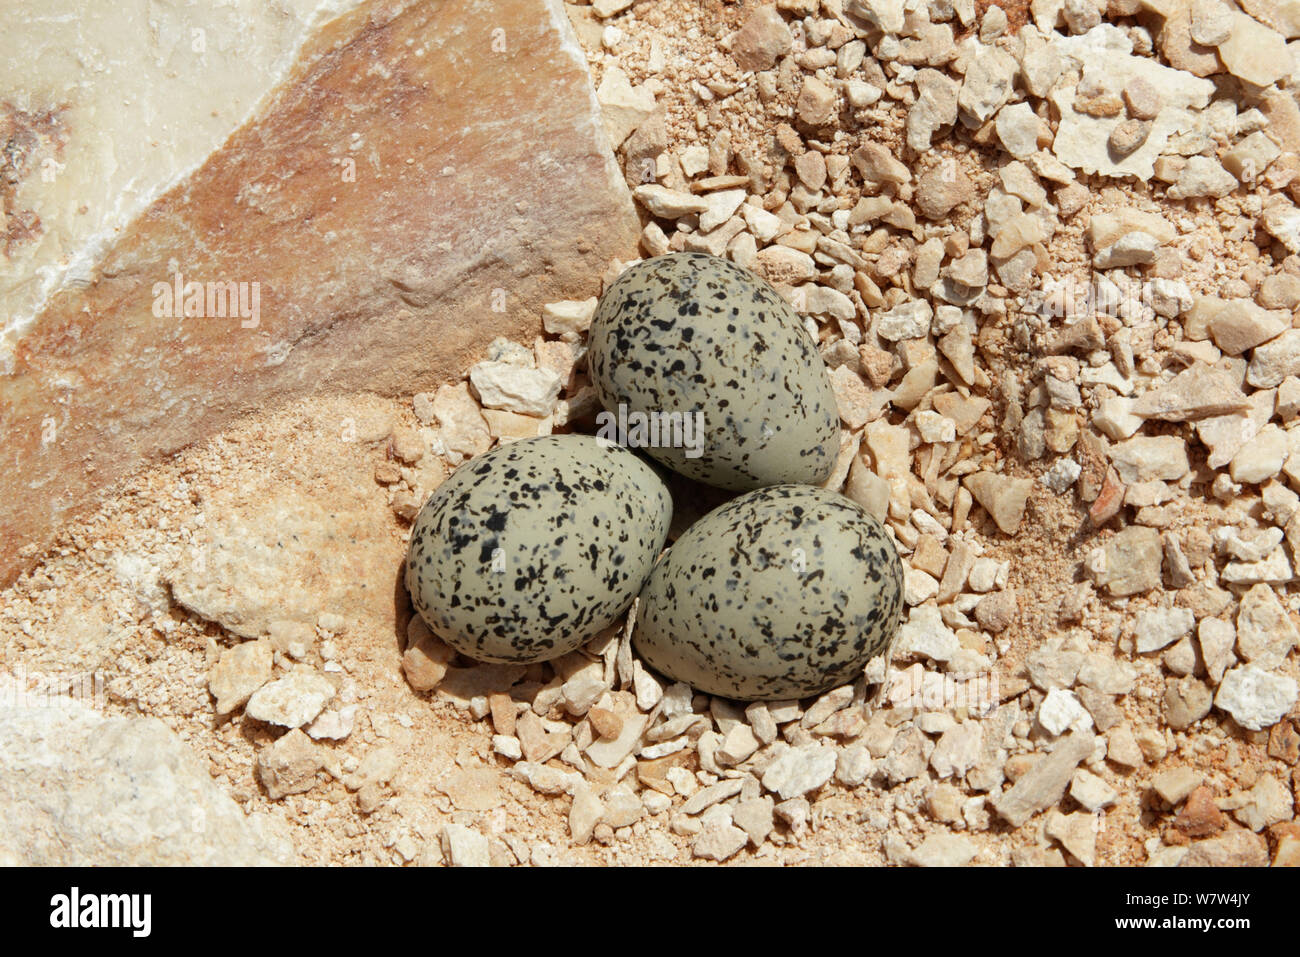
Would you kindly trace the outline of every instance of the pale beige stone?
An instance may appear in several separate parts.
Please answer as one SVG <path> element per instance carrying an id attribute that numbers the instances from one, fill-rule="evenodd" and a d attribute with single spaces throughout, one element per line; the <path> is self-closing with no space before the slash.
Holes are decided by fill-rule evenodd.
<path id="1" fill-rule="evenodd" d="M 257 754 L 257 775 L 273 801 L 288 795 L 309 791 L 317 782 L 317 773 L 325 763 L 318 748 L 303 731 L 295 728 Z"/>
<path id="2" fill-rule="evenodd" d="M 596 93 L 611 146 L 616 149 L 643 123 L 655 112 L 655 96 L 645 83 L 638 87 L 633 87 L 627 75 L 619 67 L 610 65 L 606 68 Z"/>
<path id="3" fill-rule="evenodd" d="M 1176 436 L 1139 436 L 1114 445 L 1107 451 L 1123 482 L 1139 482 L 1157 479 L 1173 481 L 1181 478 L 1189 469 L 1186 444 Z"/>
<path id="4" fill-rule="evenodd" d="M 1246 396 L 1227 373 L 1215 368 L 1201 364 L 1185 370 L 1160 387 L 1144 394 L 1133 402 L 1129 411 L 1135 416 L 1177 422 L 1242 411 L 1250 407 Z"/>
<path id="5" fill-rule="evenodd" d="M 654 216 L 667 219 L 675 219 L 692 214 L 704 213 L 708 208 L 708 202 L 699 196 L 657 184 L 648 184 L 637 187 L 634 191 L 635 199 Z"/>
<path id="6" fill-rule="evenodd" d="M 1219 56 L 1230 73 L 1257 86 L 1265 87 L 1290 75 L 1297 67 L 1283 35 L 1241 12 L 1234 12 L 1230 35 L 1226 41 L 1218 45 Z"/>
<path id="7" fill-rule="evenodd" d="M 253 693 L 270 679 L 273 659 L 273 652 L 270 641 L 247 641 L 224 651 L 209 675 L 209 689 L 216 698 L 216 714 L 227 715 L 247 702 Z"/>
<path id="8" fill-rule="evenodd" d="M 790 52 L 793 44 L 792 34 L 779 13 L 772 6 L 758 6 L 750 15 L 732 39 L 732 55 L 740 69 L 758 71 L 767 70 L 774 66 L 778 57 Z"/>
<path id="9" fill-rule="evenodd" d="M 1226 353 L 1235 356 L 1278 337 L 1290 327 L 1290 315 L 1279 310 L 1266 310 L 1247 300 L 1229 300 L 1210 318 L 1208 330 L 1216 345 Z"/>
<path id="10" fill-rule="evenodd" d="M 1033 483 L 1032 478 L 1017 479 L 990 472 L 978 472 L 963 479 L 963 483 L 994 520 L 1000 529 L 1007 534 L 1015 534 L 1019 528 Z"/>

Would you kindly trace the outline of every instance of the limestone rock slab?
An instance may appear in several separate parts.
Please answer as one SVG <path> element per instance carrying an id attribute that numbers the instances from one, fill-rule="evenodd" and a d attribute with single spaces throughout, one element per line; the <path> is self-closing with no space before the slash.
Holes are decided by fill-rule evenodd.
<path id="1" fill-rule="evenodd" d="M 85 512 L 123 476 L 227 425 L 239 414 L 309 394 L 369 391 L 393 395 L 437 388 L 479 359 L 496 336 L 531 340 L 545 303 L 594 296 L 609 259 L 635 257 L 639 223 L 609 144 L 584 59 L 559 0 L 371 0 L 310 28 L 283 80 L 253 104 L 252 114 L 188 166 L 174 159 L 171 188 L 121 225 L 108 246 L 68 249 L 78 266 L 0 346 L 0 439 L 6 451 L 0 500 L 0 583 L 33 561 L 61 523 Z M 207 283 L 244 292 L 244 314 L 219 318 L 215 290 L 208 310 Z M 34 18 L 6 23 L 7 37 L 21 47 Z M 104 137 L 105 129 L 75 129 L 70 111 L 66 137 Z M 95 72 L 88 67 L 76 90 L 96 90 Z M 40 100 L 40 70 L 21 87 Z M 22 175 L 39 178 L 44 157 L 35 156 Z M 205 283 L 202 298 L 185 293 L 186 282 Z M 46 47 L 43 62 L 70 69 Z M 180 308 L 167 301 L 181 276 Z M 189 83 L 211 82 L 191 67 Z M 32 116 L 53 103 L 28 102 Z M 188 99 L 186 122 L 199 112 Z M 25 280 L 39 281 L 29 262 Z"/>

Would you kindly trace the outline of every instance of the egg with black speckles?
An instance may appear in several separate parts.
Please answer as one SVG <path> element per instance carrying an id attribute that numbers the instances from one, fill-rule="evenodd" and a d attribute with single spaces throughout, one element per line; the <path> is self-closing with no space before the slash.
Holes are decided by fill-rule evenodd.
<path id="1" fill-rule="evenodd" d="M 726 260 L 703 253 L 674 253 L 644 260 L 626 269 L 607 289 L 598 304 L 589 333 L 589 370 L 604 412 L 597 419 L 598 434 L 644 450 L 655 459 L 686 476 L 724 489 L 745 490 L 781 483 L 822 484 L 831 475 L 838 453 L 839 417 L 831 382 L 817 346 L 797 314 L 764 279 Z"/>
<path id="2" fill-rule="evenodd" d="M 555 435 L 512 442 L 465 462 L 431 495 L 414 521 L 406 567 L 406 582 L 414 607 L 435 634 L 459 652 L 483 662 L 526 663 L 549 660 L 574 650 L 616 622 L 641 590 L 666 540 L 672 512 L 670 492 L 650 466 L 629 450 L 585 435 Z"/>
<path id="3" fill-rule="evenodd" d="M 777 485 L 745 493 L 696 522 L 661 556 L 641 594 L 632 645 L 650 667 L 706 693 L 741 700 L 781 700 L 812 696 L 855 679 L 873 657 L 887 655 L 900 625 L 903 600 L 903 567 L 896 548 L 878 521 L 853 501 L 837 493 L 810 486 Z"/>

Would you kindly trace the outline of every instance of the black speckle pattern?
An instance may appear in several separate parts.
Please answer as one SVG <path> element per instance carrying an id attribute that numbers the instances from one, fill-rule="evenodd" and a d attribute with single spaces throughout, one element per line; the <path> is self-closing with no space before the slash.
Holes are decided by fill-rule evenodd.
<path id="1" fill-rule="evenodd" d="M 435 634 L 458 651 L 481 661 L 524 663 L 548 660 L 572 651 L 616 622 L 641 590 L 666 539 L 672 513 L 670 492 L 651 468 L 626 449 L 582 435 L 558 435 L 516 441 L 463 463 L 428 499 L 413 525 L 405 579 L 414 606 Z"/>
<path id="2" fill-rule="evenodd" d="M 760 277 L 724 259 L 701 253 L 676 253 L 647 259 L 628 268 L 601 297 L 589 334 L 589 369 L 604 409 L 614 412 L 621 402 L 630 412 L 703 413 L 704 434 L 703 455 L 690 459 L 682 448 L 646 448 L 649 455 L 688 477 L 725 489 L 746 490 L 781 483 L 821 484 L 831 475 L 838 452 L 839 419 L 829 376 L 815 344 L 793 309 Z"/>
<path id="3" fill-rule="evenodd" d="M 848 497 L 810 486 L 778 485 L 746 493 L 699 520 L 659 559 L 641 596 L 633 643 L 645 661 L 659 672 L 708 693 L 741 700 L 776 700 L 809 697 L 854 679 L 872 657 L 886 653 L 900 625 L 903 600 L 903 566 L 895 548 L 880 523 Z"/>

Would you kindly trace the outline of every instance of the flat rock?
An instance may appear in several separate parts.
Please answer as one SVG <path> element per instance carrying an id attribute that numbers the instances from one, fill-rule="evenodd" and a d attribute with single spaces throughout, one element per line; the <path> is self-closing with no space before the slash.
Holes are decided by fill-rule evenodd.
<path id="1" fill-rule="evenodd" d="M 1268 481 L 1280 473 L 1290 453 L 1288 434 L 1272 423 L 1263 426 L 1256 435 L 1246 440 L 1232 457 L 1229 467 L 1229 472 L 1234 482 L 1259 484 Z"/>
<path id="2" fill-rule="evenodd" d="M 316 407 L 319 417 L 297 414 L 281 417 L 262 431 L 274 450 L 257 470 L 209 492 L 196 512 L 192 546 L 163 577 L 178 604 L 244 638 L 265 636 L 285 621 L 313 628 L 321 611 L 339 614 L 347 621 L 389 625 L 394 619 L 392 591 L 403 548 L 392 541 L 387 526 L 391 520 L 383 498 L 372 494 L 372 466 L 355 453 L 355 440 L 321 421 L 351 419 L 359 429 L 368 403 L 330 400 Z M 309 436 L 321 460 L 330 462 L 330 469 L 302 469 L 294 463 L 292 446 Z"/>
<path id="3" fill-rule="evenodd" d="M 1158 479 L 1168 481 L 1178 480 L 1189 471 L 1189 465 L 1185 441 L 1175 436 L 1138 436 L 1113 445 L 1107 450 L 1112 463 L 1125 483 L 1143 482 Z"/>
<path id="4" fill-rule="evenodd" d="M 743 778 L 732 778 L 700 789 L 690 796 L 681 808 L 681 813 L 689 815 L 698 814 L 719 803 L 740 794 L 744 784 Z"/>
<path id="5" fill-rule="evenodd" d="M 432 415 L 440 424 L 440 434 L 444 447 L 449 451 L 468 457 L 480 454 L 491 447 L 492 437 L 478 401 L 470 394 L 468 381 L 440 386 L 432 399 L 430 409 Z"/>
<path id="6" fill-rule="evenodd" d="M 667 219 L 676 219 L 687 215 L 702 213 L 708 209 L 707 201 L 691 193 L 676 190 L 656 184 L 647 184 L 635 188 L 634 195 L 636 200 L 654 216 Z"/>
<path id="7" fill-rule="evenodd" d="M 1170 728 L 1180 731 L 1185 730 L 1206 716 L 1212 708 L 1213 694 L 1210 688 L 1198 679 L 1190 675 L 1177 678 L 1171 678 L 1166 681 L 1164 699 L 1164 714 L 1166 723 Z"/>
<path id="8" fill-rule="evenodd" d="M 727 860 L 743 849 L 749 840 L 748 834 L 743 830 L 730 823 L 722 821 L 705 826 L 692 842 L 692 854 L 696 857 L 719 862 Z"/>
<path id="9" fill-rule="evenodd" d="M 1025 661 L 1025 667 L 1030 681 L 1041 690 L 1048 691 L 1053 688 L 1068 688 L 1074 684 L 1084 660 L 1083 652 L 1063 648 L 1061 637 L 1047 640 L 1030 652 Z"/>
<path id="10" fill-rule="evenodd" d="M 1132 176 L 1145 181 L 1153 175 L 1155 159 L 1161 155 L 1172 134 L 1191 128 L 1194 119 L 1191 111 L 1205 108 L 1215 90 L 1212 84 L 1148 57 L 1134 56 L 1132 42 L 1119 27 L 1106 23 L 1077 36 L 1055 38 L 1051 49 L 1081 69 L 1086 77 L 1100 77 L 1118 92 L 1139 79 L 1153 91 L 1161 106 L 1151 121 L 1151 128 L 1141 146 L 1124 156 L 1114 156 L 1108 146 L 1113 130 L 1126 119 L 1122 109 L 1110 116 L 1095 116 L 1076 108 L 1079 87 L 1065 83 L 1054 87 L 1049 95 L 1062 116 L 1052 147 L 1054 155 L 1067 166 L 1092 174 L 1116 177 Z"/>
<path id="11" fill-rule="evenodd" d="M 1258 389 L 1268 389 L 1278 386 L 1288 376 L 1300 374 L 1300 329 L 1289 329 L 1276 338 L 1255 348 L 1251 356 L 1246 376 L 1247 383 Z"/>
<path id="12" fill-rule="evenodd" d="M 491 14 L 510 42 L 486 56 L 483 37 L 443 25 L 475 21 L 475 4 L 459 1 L 390 8 L 371 2 L 308 25 L 307 3 L 294 42 L 262 59 L 244 42 L 222 56 L 231 77 L 255 85 L 238 95 L 216 71 L 215 46 L 201 58 L 163 60 L 160 36 L 191 30 L 194 20 L 125 32 L 140 48 L 94 47 L 122 31 L 115 25 L 98 31 L 76 17 L 10 23 L 4 53 L 29 88 L 57 88 L 71 135 L 61 158 L 72 165 L 34 211 L 53 233 L 38 246 L 66 264 L 48 285 L 36 279 L 44 264 L 28 259 L 16 272 L 22 289 L 46 291 L 5 314 L 33 316 L 0 345 L 0 433 L 11 464 L 0 481 L 0 538 L 15 545 L 0 554 L 0 582 L 32 562 L 55 529 L 92 509 L 124 475 L 225 427 L 248 408 L 270 408 L 321 391 L 411 394 L 450 380 L 497 335 L 529 340 L 543 303 L 595 293 L 609 258 L 634 256 L 640 227 L 600 121 L 583 54 L 567 24 L 545 0 L 503 0 Z M 158 299 L 176 283 L 242 282 L 247 316 L 181 318 L 185 306 Z M 68 84 L 62 46 L 92 58 L 108 55 L 169 70 L 164 84 L 137 70 Z M 68 235 L 60 223 L 80 205 L 92 210 Z M 193 143 L 158 142 L 164 122 Z M 496 289 L 509 289 L 510 309 L 488 308 Z M 58 441 L 49 442 L 45 418 L 59 408 Z M 536 130 L 547 129 L 547 163 L 538 163 Z M 236 23 L 229 27 L 262 41 L 274 33 Z M 150 151 L 146 160 L 126 152 L 135 140 Z M 215 104 L 195 101 L 206 88 L 221 93 Z M 503 128 L 503 114 L 528 119 Z M 258 104 L 248 117 L 237 104 Z M 436 204 L 411 200 L 437 194 Z M 265 69 L 279 57 L 285 69 Z"/>
<path id="13" fill-rule="evenodd" d="M 1234 829 L 1219 837 L 1194 842 L 1180 863 L 1180 867 L 1267 867 L 1269 862 L 1267 841 L 1262 837 L 1244 829 Z"/>
<path id="14" fill-rule="evenodd" d="M 1143 610 L 1138 613 L 1136 627 L 1137 636 L 1136 649 L 1140 655 L 1164 648 L 1191 633 L 1195 623 L 1195 616 L 1190 609 L 1180 607 Z"/>
<path id="15" fill-rule="evenodd" d="M 314 786 L 317 780 L 317 773 L 324 763 L 318 748 L 302 730 L 294 729 L 258 753 L 257 760 L 257 773 L 270 798 L 277 800 L 289 794 L 306 792 Z"/>
<path id="16" fill-rule="evenodd" d="M 1066 814 L 1053 810 L 1048 816 L 1044 828 L 1045 834 L 1059 843 L 1084 865 L 1090 867 L 1096 864 L 1097 823 L 1093 814 L 1085 812 Z"/>
<path id="17" fill-rule="evenodd" d="M 447 668 L 436 689 L 439 697 L 448 699 L 459 708 L 468 708 L 473 698 L 490 696 L 495 693 L 504 693 L 521 680 L 526 669 L 523 665 L 499 663 L 483 663 L 463 668 Z"/>
<path id="18" fill-rule="evenodd" d="M 561 770 L 553 766 L 526 761 L 520 761 L 511 766 L 507 773 L 513 778 L 523 781 L 539 793 L 547 795 L 574 794 L 584 780 L 578 773 Z"/>
<path id="19" fill-rule="evenodd" d="M 779 57 L 789 53 L 793 45 L 793 35 L 784 20 L 773 6 L 760 6 L 753 11 L 732 39 L 731 53 L 740 69 L 759 71 L 771 69 Z"/>
<path id="20" fill-rule="evenodd" d="M 622 720 L 622 730 L 616 738 L 595 740 L 585 751 L 586 757 L 601 768 L 616 768 L 621 762 L 635 752 L 647 723 L 648 717 L 637 710 L 634 696 L 621 692 L 615 695 L 614 706 L 611 710 Z"/>
<path id="21" fill-rule="evenodd" d="M 1207 674 L 1215 684 L 1219 683 L 1227 669 L 1237 662 L 1233 651 L 1236 639 L 1234 626 L 1230 622 L 1217 618 L 1205 618 L 1198 624 L 1197 635 Z"/>
<path id="22" fill-rule="evenodd" d="M 584 780 L 575 787 L 568 820 L 571 838 L 574 844 L 581 845 L 588 843 L 596 826 L 600 821 L 605 809 L 602 803 Z"/>
<path id="23" fill-rule="evenodd" d="M 1238 185 L 1238 180 L 1216 160 L 1206 156 L 1193 156 L 1186 159 L 1185 163 L 1175 182 L 1168 188 L 1167 195 L 1172 198 L 1177 199 L 1204 197 L 1220 197 L 1230 194 Z"/>
<path id="24" fill-rule="evenodd" d="M 1248 441 L 1254 438 L 1267 423 L 1274 410 L 1274 397 L 1271 392 L 1262 390 L 1253 393 L 1248 397 L 1252 407 L 1243 413 L 1207 417 L 1196 422 L 1197 437 L 1211 450 L 1206 463 L 1212 468 L 1220 468 L 1231 461 Z"/>
<path id="25" fill-rule="evenodd" d="M 920 69 L 916 75 L 917 100 L 908 112 L 906 126 L 908 145 L 919 153 L 929 149 L 933 135 L 941 128 L 956 123 L 958 115 L 957 95 L 960 87 L 953 79 L 934 69 Z"/>
<path id="26" fill-rule="evenodd" d="M 751 844 L 757 848 L 765 841 L 774 828 L 774 801 L 769 795 L 762 795 L 756 798 L 740 801 L 733 810 L 733 823 L 745 831 Z"/>
<path id="27" fill-rule="evenodd" d="M 611 146 L 616 149 L 643 123 L 655 112 L 655 96 L 644 84 L 639 87 L 633 87 L 626 74 L 616 66 L 611 65 L 606 67 L 596 94 Z"/>
<path id="28" fill-rule="evenodd" d="M 1135 416 L 1166 421 L 1179 422 L 1242 411 L 1250 407 L 1246 396 L 1226 372 L 1200 363 L 1180 373 L 1167 383 L 1138 397 L 1128 410 Z"/>
<path id="29" fill-rule="evenodd" d="M 968 65 L 958 99 L 959 109 L 979 124 L 991 118 L 1009 99 L 1017 69 L 1016 61 L 1000 48 L 992 46 L 980 46 L 972 62 Z"/>
<path id="30" fill-rule="evenodd" d="M 0 708 L 0 803 L 6 824 L 0 834 L 0 861 L 11 866 L 113 867 L 118 866 L 241 866 L 289 863 L 293 849 L 286 833 L 262 814 L 249 816 L 213 782 L 206 765 L 179 737 L 156 718 L 108 718 L 97 712 L 72 704 L 37 708 Z"/>
<path id="31" fill-rule="evenodd" d="M 1294 816 L 1291 790 L 1272 774 L 1262 774 L 1248 791 L 1230 796 L 1223 806 L 1233 811 L 1234 817 L 1253 831 L 1257 833 L 1272 825 L 1291 820 Z"/>
<path id="32" fill-rule="evenodd" d="M 1226 354 L 1236 356 L 1274 339 L 1290 328 L 1290 315 L 1280 310 L 1266 310 L 1247 300 L 1227 300 L 1210 320 L 1208 330 L 1216 345 Z M 1223 385 L 1215 383 L 1216 387 L 1221 390 Z"/>
<path id="33" fill-rule="evenodd" d="M 1093 752 L 1095 739 L 1091 733 L 1076 731 L 1063 738 L 1054 751 L 1040 759 L 1008 789 L 989 801 L 996 812 L 1014 826 L 1018 827 L 1024 824 L 1036 813 L 1056 804 L 1064 794 L 1078 765 Z"/>
<path id="34" fill-rule="evenodd" d="M 1028 102 L 1005 105 L 999 110 L 995 120 L 995 128 L 999 139 L 1007 151 L 1013 156 L 1019 159 L 1025 159 L 1038 151 L 1037 139 L 1039 131 L 1039 119 Z"/>
<path id="35" fill-rule="evenodd" d="M 1110 729 L 1107 738 L 1108 745 L 1107 758 L 1119 766 L 1126 768 L 1135 768 L 1140 766 L 1144 763 L 1145 759 L 1131 728 L 1126 724 L 1121 724 Z"/>
<path id="36" fill-rule="evenodd" d="M 489 840 L 477 830 L 460 824 L 446 824 L 441 836 L 441 845 L 445 859 L 451 867 L 491 867 Z"/>
<path id="37" fill-rule="evenodd" d="M 1295 69 L 1295 62 L 1283 35 L 1242 12 L 1234 11 L 1232 15 L 1232 26 L 1228 38 L 1217 46 L 1220 57 L 1229 73 L 1259 87 L 1266 87 L 1292 74 Z"/>
<path id="38" fill-rule="evenodd" d="M 640 820 L 646 813 L 646 808 L 639 797 L 627 786 L 620 784 L 608 790 L 603 797 L 604 810 L 601 821 L 613 828 L 628 827 Z"/>
<path id="39" fill-rule="evenodd" d="M 930 757 L 930 763 L 936 774 L 941 779 L 951 777 L 961 778 L 976 764 L 982 752 L 983 728 L 978 721 L 968 719 L 957 724 L 945 731 L 940 737 Z"/>
<path id="40" fill-rule="evenodd" d="M 469 371 L 469 379 L 483 406 L 535 417 L 544 417 L 554 412 L 562 384 L 560 377 L 549 369 L 525 368 L 506 361 L 488 361 L 476 364 Z"/>
<path id="41" fill-rule="evenodd" d="M 937 604 L 926 603 L 911 609 L 908 613 L 907 619 L 900 627 L 896 653 L 901 659 L 913 655 L 939 662 L 949 661 L 958 652 L 960 645 L 956 635 L 943 621 Z"/>
<path id="42" fill-rule="evenodd" d="M 316 740 L 341 740 L 347 738 L 355 727 L 356 718 L 359 708 L 358 704 L 350 704 L 339 707 L 329 706 L 311 722 L 304 729 L 309 737 Z"/>
<path id="43" fill-rule="evenodd" d="M 1130 693 L 1136 684 L 1137 671 L 1133 666 L 1106 653 L 1091 653 L 1084 657 L 1078 668 L 1077 679 L 1079 684 L 1108 695 L 1121 695 Z"/>
<path id="44" fill-rule="evenodd" d="M 1300 252 L 1300 209 L 1283 197 L 1275 195 L 1265 205 L 1261 221 L 1266 231 L 1291 252 Z"/>
<path id="45" fill-rule="evenodd" d="M 1078 768 L 1071 779 L 1070 795 L 1088 811 L 1093 812 L 1114 804 L 1119 800 L 1119 793 L 1101 777 L 1083 768 Z"/>

